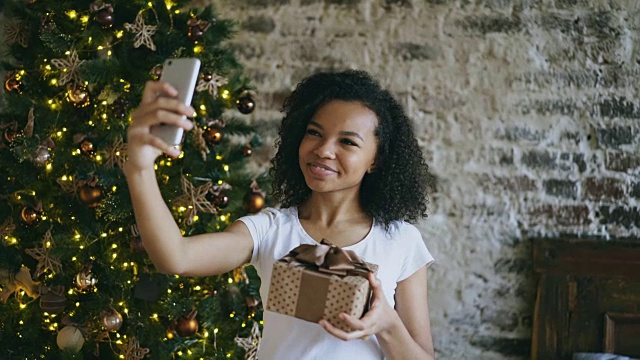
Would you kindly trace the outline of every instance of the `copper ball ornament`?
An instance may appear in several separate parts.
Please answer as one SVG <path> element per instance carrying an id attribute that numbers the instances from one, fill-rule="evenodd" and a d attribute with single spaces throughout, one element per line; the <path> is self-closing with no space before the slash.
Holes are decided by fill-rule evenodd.
<path id="1" fill-rule="evenodd" d="M 217 127 L 213 126 L 214 127 L 208 127 L 203 133 L 203 137 L 206 143 L 210 146 L 214 146 L 220 144 L 224 136 L 224 135 L 221 129 Z"/>
<path id="2" fill-rule="evenodd" d="M 41 219 L 41 215 L 39 211 L 30 206 L 26 206 L 22 209 L 21 214 L 21 218 L 24 223 L 29 226 L 37 224 L 40 220 Z"/>
<path id="3" fill-rule="evenodd" d="M 265 197 L 261 193 L 252 191 L 246 194 L 243 199 L 243 208 L 249 213 L 256 213 L 260 211 L 265 205 Z"/>
<path id="4" fill-rule="evenodd" d="M 98 187 L 93 186 L 86 184 L 80 187 L 78 191 L 79 199 L 80 197 L 81 202 L 89 207 L 95 207 L 99 204 L 101 200 L 103 195 L 103 191 Z"/>
<path id="5" fill-rule="evenodd" d="M 102 313 L 101 323 L 107 331 L 118 331 L 121 327 L 123 323 L 123 318 L 121 314 L 117 311 L 112 308 Z"/>
<path id="6" fill-rule="evenodd" d="M 196 319 L 197 311 L 194 310 L 189 314 L 185 316 L 181 316 L 176 322 L 175 329 L 176 333 L 181 337 L 189 337 L 195 334 L 198 330 L 199 325 Z"/>
<path id="7" fill-rule="evenodd" d="M 107 6 L 97 12 L 95 16 L 95 20 L 100 24 L 101 24 L 103 28 L 107 29 L 111 27 L 112 27 L 114 20 L 113 13 L 114 11 L 112 6 L 109 5 Z"/>
<path id="8" fill-rule="evenodd" d="M 222 192 L 217 195 L 215 195 L 212 202 L 217 208 L 222 209 L 226 208 L 229 204 L 230 202 L 230 198 L 224 193 Z"/>
<path id="9" fill-rule="evenodd" d="M 95 151 L 95 147 L 92 141 L 85 139 L 80 144 L 80 150 L 82 154 L 87 155 L 93 155 Z"/>
<path id="10" fill-rule="evenodd" d="M 239 111 L 243 114 L 250 114 L 254 110 L 256 106 L 255 101 L 251 95 L 247 92 L 242 92 L 244 93 L 240 95 L 240 97 L 236 99 L 236 106 Z"/>
<path id="11" fill-rule="evenodd" d="M 242 152 L 243 156 L 247 157 L 251 156 L 253 152 L 251 147 L 247 145 L 243 147 Z"/>

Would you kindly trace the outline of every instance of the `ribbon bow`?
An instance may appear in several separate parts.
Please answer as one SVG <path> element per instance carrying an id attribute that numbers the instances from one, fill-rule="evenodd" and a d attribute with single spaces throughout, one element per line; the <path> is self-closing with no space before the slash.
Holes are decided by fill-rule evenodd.
<path id="1" fill-rule="evenodd" d="M 310 266 L 317 267 L 318 271 L 342 276 L 349 275 L 355 275 L 366 276 L 366 273 L 374 271 L 364 261 L 360 259 L 356 253 L 350 250 L 344 250 L 324 239 L 317 245 L 303 244 L 293 249 L 283 260 L 294 266 Z"/>

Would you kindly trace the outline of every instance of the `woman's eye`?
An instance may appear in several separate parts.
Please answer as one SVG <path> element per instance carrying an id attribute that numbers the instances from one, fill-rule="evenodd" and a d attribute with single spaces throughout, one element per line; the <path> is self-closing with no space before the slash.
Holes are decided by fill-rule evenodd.
<path id="1" fill-rule="evenodd" d="M 306 131 L 306 135 L 307 134 L 315 136 L 319 136 L 320 135 L 318 131 L 311 129 L 307 129 Z"/>
<path id="2" fill-rule="evenodd" d="M 343 139 L 342 142 L 347 145 L 354 146 L 359 146 L 356 143 L 349 139 Z"/>

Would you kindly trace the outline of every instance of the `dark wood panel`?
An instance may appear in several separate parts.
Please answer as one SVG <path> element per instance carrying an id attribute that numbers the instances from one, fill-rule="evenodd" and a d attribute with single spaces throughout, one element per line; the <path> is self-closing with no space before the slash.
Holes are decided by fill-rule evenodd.
<path id="1" fill-rule="evenodd" d="M 629 316 L 640 316 L 640 242 L 599 242 L 571 239 L 536 239 L 533 245 L 533 261 L 538 283 L 532 344 L 532 359 L 570 359 L 575 352 L 613 352 L 605 345 L 605 337 L 610 336 L 609 343 L 616 349 L 616 353 L 631 356 L 640 356 L 635 350 L 640 338 L 640 322 L 630 322 L 620 318 L 607 320 L 605 314 L 625 314 Z M 607 334 L 607 326 L 615 328 Z"/>
<path id="2" fill-rule="evenodd" d="M 629 356 L 640 357 L 640 314 L 628 313 L 607 313 L 605 316 L 605 328 L 604 351 L 608 353 L 614 353 Z"/>

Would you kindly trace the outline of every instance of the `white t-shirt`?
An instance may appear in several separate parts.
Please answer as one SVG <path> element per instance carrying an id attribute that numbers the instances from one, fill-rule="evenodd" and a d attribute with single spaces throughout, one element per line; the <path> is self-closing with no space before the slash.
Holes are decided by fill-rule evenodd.
<path id="1" fill-rule="evenodd" d="M 374 335 L 365 340 L 343 341 L 326 332 L 320 325 L 277 313 L 264 310 L 264 329 L 259 351 L 259 360 L 310 359 L 353 360 L 384 359 L 383 353 Z M 387 233 L 383 225 L 374 223 L 368 234 L 362 241 L 344 248 L 355 251 L 363 260 L 379 265 L 377 276 L 381 281 L 383 289 L 388 302 L 393 307 L 395 303 L 394 296 L 397 283 L 408 277 L 420 268 L 433 262 L 433 257 L 429 252 L 418 230 L 412 225 L 405 222 L 394 222 Z M 305 232 L 299 221 L 297 207 L 283 209 L 268 208 L 257 214 L 240 218 L 250 231 L 254 244 L 251 261 L 261 279 L 260 293 L 262 298 L 266 303 L 270 284 L 273 264 L 301 244 L 318 244 L 315 240 Z"/>

